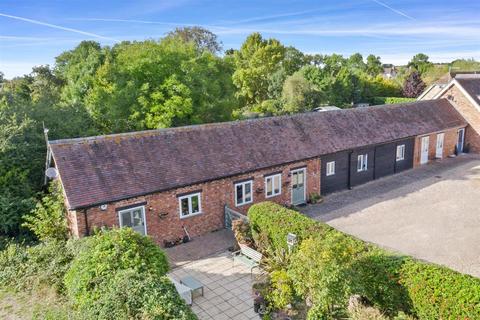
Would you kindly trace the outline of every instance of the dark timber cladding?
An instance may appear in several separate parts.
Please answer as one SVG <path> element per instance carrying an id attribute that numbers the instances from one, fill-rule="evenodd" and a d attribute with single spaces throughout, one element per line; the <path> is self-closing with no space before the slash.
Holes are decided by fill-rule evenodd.
<path id="1" fill-rule="evenodd" d="M 414 137 L 396 141 L 363 148 L 326 155 L 321 157 L 322 161 L 321 184 L 321 193 L 326 194 L 342 190 L 362 184 L 366 182 L 406 170 L 413 167 Z M 402 160 L 401 156 L 397 161 L 397 147 L 401 147 L 404 151 Z M 332 165 L 334 162 L 334 172 L 328 172 L 327 167 Z"/>

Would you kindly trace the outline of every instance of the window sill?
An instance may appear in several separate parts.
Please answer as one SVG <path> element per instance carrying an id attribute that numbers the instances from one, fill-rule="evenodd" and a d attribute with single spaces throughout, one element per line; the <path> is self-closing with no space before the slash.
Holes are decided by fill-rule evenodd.
<path id="1" fill-rule="evenodd" d="M 277 193 L 279 194 L 275 194 L 268 196 L 266 195 L 265 197 L 266 199 L 271 198 L 277 197 L 281 195 L 281 193 Z"/>
<path id="2" fill-rule="evenodd" d="M 237 204 L 236 202 L 235 207 L 240 207 L 253 203 L 253 201 L 248 201 L 250 202 L 241 203 L 243 204 Z"/>
<path id="3" fill-rule="evenodd" d="M 203 214 L 203 212 L 199 212 L 191 214 L 190 214 L 182 216 L 181 214 L 180 219 L 186 219 L 196 216 Z"/>

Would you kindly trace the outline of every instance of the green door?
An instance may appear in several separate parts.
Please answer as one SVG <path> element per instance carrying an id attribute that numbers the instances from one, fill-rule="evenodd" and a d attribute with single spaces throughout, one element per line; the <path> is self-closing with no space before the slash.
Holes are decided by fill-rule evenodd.
<path id="1" fill-rule="evenodd" d="M 291 178 L 292 184 L 291 195 L 292 199 L 291 201 L 293 205 L 297 205 L 305 203 L 306 201 L 305 182 L 306 178 L 305 169 L 299 169 L 297 170 L 293 170 L 291 173 Z"/>

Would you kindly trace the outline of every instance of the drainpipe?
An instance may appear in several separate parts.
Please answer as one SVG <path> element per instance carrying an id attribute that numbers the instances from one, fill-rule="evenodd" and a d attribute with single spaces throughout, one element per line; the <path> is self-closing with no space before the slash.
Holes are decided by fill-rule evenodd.
<path id="1" fill-rule="evenodd" d="M 90 235 L 89 230 L 88 220 L 87 215 L 87 211 L 85 208 L 83 211 L 84 215 L 85 225 L 86 232 L 85 233 L 86 236 L 89 236 Z"/>
<path id="2" fill-rule="evenodd" d="M 348 156 L 348 189 L 350 190 L 352 189 L 351 182 L 351 159 L 353 152 L 354 151 L 349 151 Z"/>

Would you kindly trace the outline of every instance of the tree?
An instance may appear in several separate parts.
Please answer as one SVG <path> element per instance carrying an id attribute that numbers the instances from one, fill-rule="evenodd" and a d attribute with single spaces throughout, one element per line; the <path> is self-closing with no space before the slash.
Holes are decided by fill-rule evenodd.
<path id="1" fill-rule="evenodd" d="M 57 180 L 50 185 L 49 194 L 44 196 L 41 201 L 38 202 L 34 210 L 29 214 L 23 217 L 25 222 L 21 225 L 31 230 L 37 237 L 40 241 L 61 240 L 66 240 L 68 236 L 68 231 L 64 200 L 60 183 Z"/>
<path id="2" fill-rule="evenodd" d="M 279 113 L 294 113 L 303 112 L 314 109 L 316 107 L 320 105 L 321 97 L 320 92 L 316 90 L 315 86 L 305 79 L 302 72 L 297 72 L 287 78 L 283 86 L 282 94 L 282 98 L 284 105 L 282 109 Z"/>
<path id="3" fill-rule="evenodd" d="M 354 70 L 358 72 L 364 72 L 367 66 L 363 60 L 363 56 L 359 53 L 355 53 L 349 57 L 347 63 L 352 69 L 352 71 Z"/>
<path id="4" fill-rule="evenodd" d="M 234 53 L 235 61 L 235 71 L 232 76 L 233 82 L 238 89 L 237 96 L 245 101 L 247 108 L 251 108 L 269 99 L 269 77 L 281 68 L 281 64 L 285 57 L 286 48 L 277 40 L 273 39 L 263 39 L 259 33 L 253 33 L 247 37 L 240 50 Z"/>
<path id="5" fill-rule="evenodd" d="M 217 35 L 206 29 L 198 26 L 192 27 L 185 27 L 177 28 L 173 31 L 168 32 L 166 37 L 177 38 L 185 42 L 192 42 L 198 50 L 203 51 L 208 51 L 214 54 L 219 53 L 222 49 L 222 43 L 218 39 Z"/>
<path id="6" fill-rule="evenodd" d="M 233 109 L 237 104 L 234 94 L 234 88 L 231 77 L 233 70 L 229 60 L 220 58 L 207 51 L 199 52 L 191 42 L 187 43 L 177 38 L 168 37 L 160 41 L 125 42 L 115 46 L 110 54 L 106 56 L 105 63 L 97 70 L 93 88 L 89 92 L 87 99 L 88 110 L 105 131 L 112 132 L 158 128 L 229 120 Z"/>
<path id="7" fill-rule="evenodd" d="M 414 98 L 418 97 L 425 89 L 426 85 L 425 84 L 422 80 L 419 73 L 414 71 L 415 72 L 410 73 L 410 74 L 405 81 L 403 88 L 403 94 L 405 97 Z"/>
<path id="8" fill-rule="evenodd" d="M 366 70 L 367 74 L 371 75 L 372 76 L 376 76 L 383 72 L 383 69 L 380 57 L 371 54 L 367 57 Z"/>
<path id="9" fill-rule="evenodd" d="M 422 53 L 418 53 L 411 59 L 407 65 L 408 67 L 412 68 L 417 71 L 420 75 L 424 74 L 427 70 L 433 66 L 433 63 L 430 62 L 428 56 Z"/>
<path id="10" fill-rule="evenodd" d="M 66 51 L 56 57 L 54 72 L 59 78 L 63 80 L 65 84 L 62 89 L 62 100 L 69 104 L 74 104 L 83 103 L 87 94 L 92 88 L 94 84 L 94 78 L 97 71 L 104 61 L 105 55 L 109 49 L 102 49 L 99 43 L 94 41 L 82 41 L 79 45 L 72 50 Z"/>

